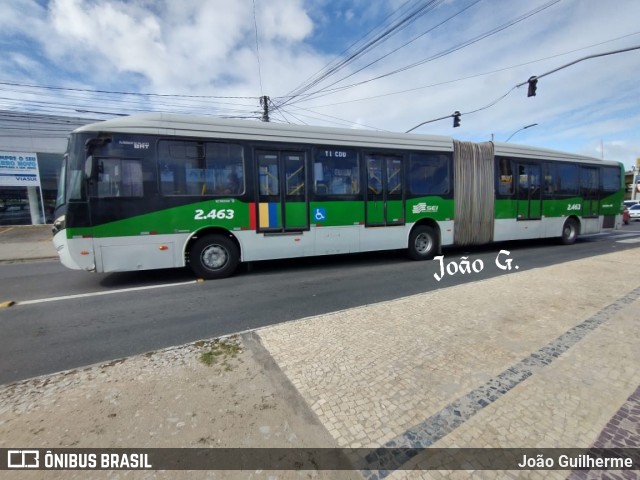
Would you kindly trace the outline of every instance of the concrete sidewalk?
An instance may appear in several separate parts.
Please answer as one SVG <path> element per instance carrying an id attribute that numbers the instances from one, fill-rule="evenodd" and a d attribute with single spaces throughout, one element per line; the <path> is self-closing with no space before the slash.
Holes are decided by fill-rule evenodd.
<path id="1" fill-rule="evenodd" d="M 121 447 L 299 447 L 385 448 L 380 457 L 399 447 L 511 447 L 534 448 L 640 447 L 640 248 L 528 271 L 268 327 L 223 339 L 204 341 L 116 361 L 0 386 L 0 448 Z M 375 458 L 355 471 L 221 471 L 119 472 L 117 478 L 568 478 L 569 471 L 423 471 L 424 459 L 419 455 L 405 463 L 393 458 Z M 21 478 L 87 478 L 87 472 L 39 472 L 22 472 Z M 93 472 L 90 478 L 114 478 L 115 472 Z M 600 472 L 586 472 L 584 478 L 600 478 Z M 378 464 L 394 466 L 380 473 Z"/>
<path id="2" fill-rule="evenodd" d="M 4 226 L 0 227 L 0 262 L 9 262 L 58 258 L 58 256 L 52 242 L 52 225 L 34 225 L 32 226 Z"/>

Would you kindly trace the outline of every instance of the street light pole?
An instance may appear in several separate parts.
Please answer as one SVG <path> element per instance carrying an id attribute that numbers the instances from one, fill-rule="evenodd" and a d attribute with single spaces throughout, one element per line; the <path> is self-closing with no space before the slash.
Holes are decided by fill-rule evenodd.
<path id="1" fill-rule="evenodd" d="M 528 125 L 521 128 L 514 132 L 505 142 L 506 143 L 517 133 L 521 131 L 538 125 L 537 123 L 533 123 L 533 124 Z"/>

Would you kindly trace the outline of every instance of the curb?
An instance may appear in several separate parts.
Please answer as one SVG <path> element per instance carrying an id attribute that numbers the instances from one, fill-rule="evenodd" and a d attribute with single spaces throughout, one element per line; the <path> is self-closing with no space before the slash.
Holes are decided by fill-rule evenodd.
<path id="1" fill-rule="evenodd" d="M 36 257 L 16 258 L 0 258 L 0 264 L 4 264 L 19 263 L 32 261 L 53 260 L 58 260 L 58 256 L 40 256 Z"/>

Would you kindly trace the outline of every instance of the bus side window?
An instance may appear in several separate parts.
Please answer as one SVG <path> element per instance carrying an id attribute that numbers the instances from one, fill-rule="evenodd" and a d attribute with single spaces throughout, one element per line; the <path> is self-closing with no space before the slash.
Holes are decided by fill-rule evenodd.
<path id="1" fill-rule="evenodd" d="M 569 196 L 577 195 L 579 190 L 578 172 L 578 168 L 576 164 L 564 163 L 558 163 L 557 168 L 556 166 L 557 172 L 556 194 L 560 195 Z"/>
<path id="2" fill-rule="evenodd" d="M 546 196 L 552 197 L 556 189 L 554 183 L 556 181 L 555 166 L 547 162 L 543 164 L 543 191 Z"/>
<path id="3" fill-rule="evenodd" d="M 160 140 L 158 147 L 158 165 L 160 185 L 160 191 L 162 195 L 222 196 L 231 195 L 238 195 L 244 193 L 244 167 L 243 150 L 241 146 L 235 144 L 171 140 Z"/>
<path id="4" fill-rule="evenodd" d="M 410 175 L 410 189 L 411 193 L 418 194 L 423 194 L 427 192 L 427 168 L 425 165 L 421 165 L 413 165 Z"/>
<path id="5" fill-rule="evenodd" d="M 216 142 L 206 142 L 206 193 L 210 195 L 222 196 L 239 195 L 244 193 L 244 150 L 240 145 L 228 143 Z"/>
<path id="6" fill-rule="evenodd" d="M 97 198 L 124 197 L 143 197 L 143 186 L 142 163 L 138 160 L 105 158 L 100 160 L 97 189 Z"/>
<path id="7" fill-rule="evenodd" d="M 434 154 L 411 154 L 410 160 L 409 187 L 411 193 L 417 195 L 442 195 L 447 194 L 450 190 L 450 184 L 449 161 L 447 156 Z"/>
<path id="8" fill-rule="evenodd" d="M 512 164 L 510 160 L 506 158 L 500 158 L 498 165 L 498 195 L 509 196 L 513 195 L 514 191 L 513 173 L 512 168 Z"/>
<path id="9" fill-rule="evenodd" d="M 360 184 L 359 161 L 357 151 L 343 148 L 330 148 L 328 149 L 317 150 L 314 165 L 314 193 L 321 195 L 347 195 L 358 194 L 360 191 Z"/>
<path id="10" fill-rule="evenodd" d="M 289 196 L 305 196 L 305 178 L 304 157 L 298 155 L 288 154 L 285 157 L 285 171 L 286 193 Z"/>
<path id="11" fill-rule="evenodd" d="M 175 174 L 173 170 L 172 170 L 167 163 L 163 164 L 160 174 L 160 186 L 161 193 L 165 194 L 174 192 L 175 178 Z"/>

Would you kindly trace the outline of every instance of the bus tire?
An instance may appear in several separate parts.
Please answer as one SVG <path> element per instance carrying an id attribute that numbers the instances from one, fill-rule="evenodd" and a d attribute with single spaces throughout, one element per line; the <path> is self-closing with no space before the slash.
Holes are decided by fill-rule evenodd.
<path id="1" fill-rule="evenodd" d="M 189 265 L 194 274 L 200 278 L 209 279 L 218 279 L 228 277 L 234 273 L 239 263 L 239 250 L 236 244 L 229 238 L 222 235 L 209 235 L 199 239 L 195 242 L 190 250 Z"/>
<path id="2" fill-rule="evenodd" d="M 414 260 L 430 260 L 436 255 L 439 245 L 439 240 L 438 235 L 435 229 L 426 225 L 419 225 L 412 229 L 409 239 L 408 252 L 409 257 Z"/>
<path id="3" fill-rule="evenodd" d="M 574 218 L 570 218 L 565 221 L 560 239 L 560 242 L 564 245 L 569 245 L 575 243 L 579 234 L 579 224 Z"/>

